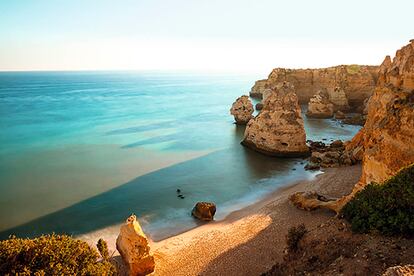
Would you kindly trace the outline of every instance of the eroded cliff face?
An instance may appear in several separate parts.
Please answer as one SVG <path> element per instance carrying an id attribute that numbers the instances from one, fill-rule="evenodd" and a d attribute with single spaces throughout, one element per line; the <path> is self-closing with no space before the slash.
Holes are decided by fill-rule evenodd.
<path id="1" fill-rule="evenodd" d="M 267 79 L 262 79 L 264 80 L 260 80 L 256 81 L 254 85 L 251 89 L 250 93 L 249 93 L 251 97 L 262 98 L 263 98 L 263 91 L 266 89 Z"/>
<path id="2" fill-rule="evenodd" d="M 329 118 L 333 117 L 334 111 L 334 106 L 329 100 L 328 96 L 326 92 L 321 90 L 316 93 L 309 101 L 306 116 L 314 118 Z"/>
<path id="3" fill-rule="evenodd" d="M 345 94 L 350 106 L 354 107 L 361 106 L 366 98 L 369 98 L 375 88 L 378 76 L 378 66 L 350 65 L 342 65 L 333 67 L 316 69 L 297 69 L 275 68 L 270 74 L 267 80 L 260 80 L 252 87 L 251 96 L 260 96 L 264 90 L 277 84 L 286 81 L 294 85 L 298 98 L 300 103 L 308 103 L 311 97 L 316 94 L 318 90 L 326 90 L 334 96 L 338 95 L 340 97 L 333 100 L 343 101 L 342 95 L 335 93 L 335 89 L 343 90 Z"/>
<path id="4" fill-rule="evenodd" d="M 293 85 L 286 83 L 282 83 L 271 89 L 272 91 L 263 101 L 263 108 L 259 114 L 247 124 L 244 137 L 242 144 L 255 150 L 269 155 L 280 156 L 300 156 L 309 154 L 309 150 L 306 144 L 306 137 L 303 120 L 301 116 L 301 111 Z"/>
<path id="5" fill-rule="evenodd" d="M 397 172 L 401 168 L 414 162 L 414 39 L 411 43 L 398 50 L 395 57 L 391 63 L 390 56 L 387 56 L 381 66 L 378 85 L 368 104 L 368 113 L 367 120 L 360 134 L 355 137 L 353 143 L 358 143 L 362 144 L 364 149 L 363 160 L 363 173 L 360 181 L 362 185 L 372 182 L 382 182 Z"/>
<path id="6" fill-rule="evenodd" d="M 296 205 L 305 209 L 313 209 L 322 207 L 334 210 L 338 212 L 358 191 L 364 188 L 367 184 L 372 182 L 381 183 L 398 172 L 401 168 L 414 163 L 414 39 L 409 44 L 398 50 L 393 61 L 388 55 L 379 68 L 378 85 L 368 103 L 368 112 L 366 124 L 347 146 L 346 150 L 362 159 L 363 166 L 361 179 L 355 186 L 351 194 L 338 200 L 324 202 L 319 200 L 316 193 L 303 194 L 299 193 L 292 195 L 291 199 Z"/>

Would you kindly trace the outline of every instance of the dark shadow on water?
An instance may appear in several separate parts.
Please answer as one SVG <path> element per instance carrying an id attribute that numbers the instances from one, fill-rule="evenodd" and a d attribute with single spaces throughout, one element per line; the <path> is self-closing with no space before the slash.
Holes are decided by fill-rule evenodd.
<path id="1" fill-rule="evenodd" d="M 7 230 L 0 233 L 0 239 L 4 239 L 12 234 L 22 237 L 31 237 L 46 233 L 65 233 L 75 235 L 86 233 L 120 223 L 133 212 L 140 217 L 147 216 L 150 223 L 155 220 L 181 222 L 169 214 L 182 210 L 178 217 L 185 217 L 183 223 L 191 223 L 190 211 L 197 201 L 214 200 L 218 206 L 247 194 L 256 189 L 257 182 L 261 179 L 268 178 L 278 172 L 285 173 L 291 169 L 296 160 L 290 158 L 287 163 L 286 159 L 270 158 L 244 148 L 239 143 L 244 132 L 244 127 L 235 127 L 235 143 L 230 148 L 215 152 L 202 157 L 181 163 L 141 176 L 113 189 L 80 202 L 66 208 L 36 219 L 19 226 Z M 177 187 L 181 189 L 186 199 L 178 199 L 176 191 Z M 181 231 L 191 226 L 185 225 Z"/>

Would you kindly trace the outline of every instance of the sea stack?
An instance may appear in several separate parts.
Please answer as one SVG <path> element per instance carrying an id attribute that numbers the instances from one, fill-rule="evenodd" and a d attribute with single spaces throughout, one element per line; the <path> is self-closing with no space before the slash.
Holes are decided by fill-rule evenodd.
<path id="1" fill-rule="evenodd" d="M 308 104 L 308 109 L 306 115 L 307 117 L 316 118 L 332 118 L 334 113 L 334 105 L 329 101 L 327 92 L 324 90 L 320 90 L 311 98 Z"/>
<path id="2" fill-rule="evenodd" d="M 149 274 L 153 272 L 155 268 L 155 264 L 154 257 L 150 253 L 150 249 L 149 245 L 148 240 L 142 229 L 139 224 L 135 215 L 132 215 L 127 219 L 125 224 L 121 226 L 119 235 L 116 241 L 116 247 L 120 254 L 126 266 L 128 271 L 128 275 L 145 275 Z"/>
<path id="3" fill-rule="evenodd" d="M 236 124 L 243 125 L 247 124 L 253 117 L 254 108 L 248 96 L 244 95 L 240 97 L 233 103 L 233 104 L 230 110 L 231 115 L 233 115 L 236 122 Z"/>
<path id="4" fill-rule="evenodd" d="M 250 148 L 262 153 L 273 156 L 289 157 L 296 156 L 304 156 L 309 154 L 309 150 L 306 144 L 306 137 L 303 120 L 301 116 L 301 111 L 293 85 L 287 82 L 285 82 L 273 88 L 271 93 L 263 100 L 263 108 L 259 114 L 247 124 L 244 137 L 242 144 Z"/>

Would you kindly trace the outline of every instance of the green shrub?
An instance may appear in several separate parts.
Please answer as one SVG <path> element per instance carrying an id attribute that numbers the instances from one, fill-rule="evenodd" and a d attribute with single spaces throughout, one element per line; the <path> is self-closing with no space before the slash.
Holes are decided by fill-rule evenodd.
<path id="1" fill-rule="evenodd" d="M 98 240 L 97 244 L 97 248 L 100 254 L 104 261 L 109 259 L 109 254 L 108 247 L 106 241 L 101 238 L 101 239 Z"/>
<path id="2" fill-rule="evenodd" d="M 353 231 L 358 232 L 366 232 L 377 231 L 385 235 L 405 235 L 412 236 L 414 233 L 414 163 L 412 165 L 403 169 L 398 173 L 380 185 L 372 183 L 365 187 L 365 189 L 357 193 L 353 199 L 346 204 L 342 210 L 342 215 L 351 223 Z"/>
<path id="3" fill-rule="evenodd" d="M 98 253 L 85 242 L 77 240 L 65 235 L 45 235 L 32 239 L 24 239 L 13 237 L 7 240 L 0 241 L 0 275 L 115 275 L 115 269 L 113 265 L 107 261 L 98 262 Z"/>
<path id="4" fill-rule="evenodd" d="M 287 244 L 289 251 L 297 251 L 297 250 L 299 247 L 299 243 L 300 241 L 307 232 L 307 230 L 304 224 L 303 223 L 298 226 L 289 228 L 288 233 L 286 239 Z"/>
<path id="5" fill-rule="evenodd" d="M 353 65 L 348 65 L 346 68 L 348 73 L 351 74 L 356 74 L 360 72 L 360 66 L 355 64 Z"/>

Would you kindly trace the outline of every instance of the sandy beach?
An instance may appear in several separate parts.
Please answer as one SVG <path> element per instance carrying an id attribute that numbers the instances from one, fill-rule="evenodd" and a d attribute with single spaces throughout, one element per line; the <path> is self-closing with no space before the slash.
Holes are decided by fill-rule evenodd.
<path id="1" fill-rule="evenodd" d="M 323 210 L 308 212 L 297 209 L 289 203 L 288 196 L 297 191 L 315 190 L 323 194 L 334 197 L 338 197 L 349 193 L 361 175 L 361 166 L 355 166 L 324 169 L 324 173 L 317 176 L 313 181 L 301 181 L 277 190 L 260 201 L 241 210 L 232 213 L 223 220 L 212 222 L 158 242 L 151 241 L 151 248 L 156 260 L 156 267 L 154 275 L 258 275 L 268 270 L 276 262 L 281 260 L 285 244 L 285 236 L 289 227 L 304 223 L 309 230 L 317 227 L 334 216 L 331 212 Z M 93 244 L 101 237 L 108 241 L 109 248 L 116 260 L 121 261 L 115 248 L 116 238 L 119 232 L 119 226 L 114 226 L 97 232 L 84 235 L 77 237 Z"/>

